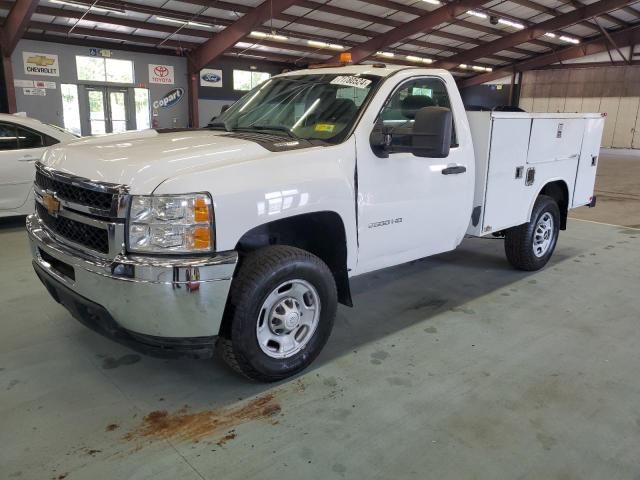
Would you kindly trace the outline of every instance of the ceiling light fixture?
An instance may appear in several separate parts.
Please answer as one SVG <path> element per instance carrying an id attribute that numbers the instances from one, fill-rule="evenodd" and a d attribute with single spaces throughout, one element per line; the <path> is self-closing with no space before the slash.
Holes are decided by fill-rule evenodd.
<path id="1" fill-rule="evenodd" d="M 491 72 L 493 68 L 474 65 L 471 68 L 476 71 L 482 71 Z"/>
<path id="2" fill-rule="evenodd" d="M 273 33 L 268 34 L 263 32 L 257 31 L 252 31 L 250 34 L 251 36 L 259 38 L 275 40 L 282 41 L 287 41 L 288 37 L 281 35 Z"/>
<path id="3" fill-rule="evenodd" d="M 313 40 L 308 40 L 307 43 L 311 46 L 312 46 L 320 48 L 327 48 L 337 50 L 342 50 L 345 48 L 341 45 L 335 44 L 330 44 L 325 42 Z"/>
<path id="4" fill-rule="evenodd" d="M 473 16 L 480 18 L 487 19 L 488 17 L 487 15 L 481 12 L 476 11 L 472 10 L 468 10 L 466 13 Z"/>
<path id="5" fill-rule="evenodd" d="M 432 59 L 424 58 L 416 56 L 411 55 L 407 55 L 405 58 L 410 61 L 418 63 L 426 63 L 430 64 L 434 61 Z"/>
<path id="6" fill-rule="evenodd" d="M 562 36 L 559 37 L 559 39 L 568 43 L 577 44 L 581 43 L 580 42 L 580 40 L 570 37 L 562 35 Z"/>
<path id="7" fill-rule="evenodd" d="M 498 18 L 498 23 L 509 26 L 519 29 L 524 29 L 525 27 L 524 25 L 510 20 L 500 18 L 499 20 Z"/>
<path id="8" fill-rule="evenodd" d="M 209 28 L 214 28 L 214 26 L 197 22 L 183 20 L 166 17 L 156 16 L 157 20 L 181 25 L 185 25 L 198 27 Z"/>
<path id="9" fill-rule="evenodd" d="M 438 0 L 422 0 L 425 2 L 434 5 L 439 5 L 442 3 Z"/>
<path id="10" fill-rule="evenodd" d="M 117 8 L 104 6 L 99 7 L 91 5 L 87 5 L 82 3 L 65 0 L 49 0 L 50 3 L 74 7 L 89 11 L 104 13 L 108 13 L 125 14 L 125 10 L 121 8 Z"/>
<path id="11" fill-rule="evenodd" d="M 546 36 L 552 38 L 556 38 L 556 34 L 554 33 L 548 32 L 544 34 Z"/>
<path id="12" fill-rule="evenodd" d="M 396 55 L 394 53 L 390 52 L 378 51 L 376 54 L 376 55 L 388 58 L 392 58 Z"/>

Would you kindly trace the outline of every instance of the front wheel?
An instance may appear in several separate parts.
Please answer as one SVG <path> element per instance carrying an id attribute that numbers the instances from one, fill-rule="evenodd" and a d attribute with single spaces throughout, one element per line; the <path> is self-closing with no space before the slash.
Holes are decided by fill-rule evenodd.
<path id="1" fill-rule="evenodd" d="M 230 323 L 218 340 L 218 348 L 224 360 L 234 369 L 245 376 L 258 381 L 275 381 L 294 375 L 308 366 L 318 355 L 328 339 L 332 328 L 337 307 L 337 293 L 333 275 L 325 263 L 315 256 L 303 250 L 284 246 L 270 246 L 250 253 L 243 261 L 232 285 L 226 321 Z"/>
<path id="2" fill-rule="evenodd" d="M 505 250 L 507 258 L 511 265 L 520 270 L 531 271 L 539 270 L 545 266 L 554 252 L 558 240 L 560 221 L 560 211 L 558 205 L 554 199 L 545 195 L 540 195 L 536 201 L 532 213 L 530 222 L 507 230 L 505 236 Z"/>

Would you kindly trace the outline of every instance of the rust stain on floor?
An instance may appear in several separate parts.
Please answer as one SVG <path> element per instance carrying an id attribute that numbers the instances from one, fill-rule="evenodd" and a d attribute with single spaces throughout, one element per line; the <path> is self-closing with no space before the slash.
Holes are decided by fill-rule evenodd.
<path id="1" fill-rule="evenodd" d="M 272 393 L 257 398 L 240 407 L 226 408 L 196 412 L 190 412 L 188 405 L 173 413 L 164 410 L 154 411 L 145 416 L 141 424 L 125 436 L 125 440 L 156 439 L 173 439 L 185 441 L 196 441 L 247 422 L 259 420 L 268 420 L 280 412 L 282 409 Z M 235 432 L 232 437 L 228 435 L 224 437 L 224 442 L 235 439 Z"/>
<path id="2" fill-rule="evenodd" d="M 237 434 L 236 435 L 235 431 L 230 431 L 230 432 L 219 440 L 216 444 L 219 446 L 223 446 L 228 442 L 236 438 Z"/>

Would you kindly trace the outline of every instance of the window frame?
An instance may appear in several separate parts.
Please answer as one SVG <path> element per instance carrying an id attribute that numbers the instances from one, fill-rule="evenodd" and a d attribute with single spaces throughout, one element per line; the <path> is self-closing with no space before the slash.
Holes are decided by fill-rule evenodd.
<path id="1" fill-rule="evenodd" d="M 13 151 L 20 150 L 19 143 L 19 139 L 17 129 L 17 124 L 9 122 L 3 121 L 0 124 L 0 125 L 9 127 L 13 127 L 15 138 L 15 142 L 16 148 L 6 149 L 0 149 L 0 152 L 9 152 Z"/>
<path id="2" fill-rule="evenodd" d="M 130 86 L 135 85 L 135 62 L 132 60 L 124 58 L 119 58 L 95 57 L 87 55 L 75 55 L 76 77 L 77 82 L 76 85 L 91 84 L 123 85 Z M 94 60 L 98 59 L 103 61 L 104 70 L 103 68 L 104 76 L 102 79 L 86 79 L 80 78 L 80 73 L 78 67 L 78 58 L 86 58 Z M 131 81 L 129 82 L 110 81 L 109 79 L 107 67 L 108 60 L 114 60 L 128 62 L 131 66 Z"/>
<path id="3" fill-rule="evenodd" d="M 42 133 L 26 127 L 20 124 L 16 124 L 16 129 L 18 146 L 18 150 L 27 150 L 39 148 L 43 148 L 46 146 L 45 137 Z M 34 146 L 30 147 L 22 146 L 22 142 L 20 138 L 20 132 L 21 130 L 36 136 L 39 137 L 39 146 Z"/>
<path id="4" fill-rule="evenodd" d="M 2 152 L 21 150 L 28 150 L 48 147 L 59 143 L 61 141 L 51 136 L 22 124 L 5 121 L 0 121 L 0 125 L 11 126 L 15 130 L 17 148 L 14 149 L 0 150 Z M 23 130 L 29 133 L 40 137 L 40 145 L 35 147 L 25 147 L 21 145 L 19 130 Z"/>
<path id="5" fill-rule="evenodd" d="M 422 79 L 439 81 L 443 85 L 449 99 L 450 106 L 451 104 L 451 94 L 446 81 L 441 77 L 433 75 L 418 75 L 420 76 L 409 77 L 397 85 L 389 94 L 383 103 L 374 120 L 374 127 L 378 122 L 382 115 L 383 110 L 387 107 L 396 93 L 409 83 Z M 452 108 L 450 108 L 452 115 L 452 135 L 450 149 L 458 148 L 460 145 L 458 140 L 456 116 Z"/>
<path id="6" fill-rule="evenodd" d="M 232 72 L 233 91 L 238 92 L 249 92 L 255 88 L 262 83 L 274 77 L 274 76 L 271 72 L 260 70 L 247 70 L 240 68 L 234 68 Z M 242 90 L 236 89 L 235 78 L 235 72 L 245 72 L 251 74 L 250 88 L 246 90 Z M 269 76 L 268 78 L 259 83 L 253 84 L 253 74 L 255 73 L 268 74 Z"/>

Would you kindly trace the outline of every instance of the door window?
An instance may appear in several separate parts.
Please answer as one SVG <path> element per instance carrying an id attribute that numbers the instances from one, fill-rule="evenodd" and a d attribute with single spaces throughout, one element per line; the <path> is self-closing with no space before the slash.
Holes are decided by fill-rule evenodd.
<path id="1" fill-rule="evenodd" d="M 404 142 L 408 140 L 405 136 L 412 132 L 415 116 L 418 110 L 425 107 L 443 107 L 451 109 L 450 100 L 444 82 L 436 78 L 419 78 L 405 83 L 388 99 L 379 117 L 385 127 L 392 127 L 395 134 L 394 141 Z M 452 146 L 456 146 L 455 120 L 452 130 Z"/>
<path id="2" fill-rule="evenodd" d="M 0 123 L 0 151 L 13 150 L 18 149 L 18 142 L 17 131 L 15 125 L 10 124 Z"/>
<path id="3" fill-rule="evenodd" d="M 129 89 L 117 88 L 111 88 L 89 87 L 86 91 L 88 101 L 90 134 L 93 135 L 111 133 L 121 133 L 125 132 L 130 128 L 129 123 L 128 107 L 129 99 Z"/>
<path id="4" fill-rule="evenodd" d="M 126 118 L 125 95 L 124 91 L 111 91 L 109 94 L 111 118 L 112 129 L 112 133 L 121 133 L 127 131 Z"/>
<path id="5" fill-rule="evenodd" d="M 17 128 L 18 136 L 18 146 L 20 149 L 24 149 L 39 148 L 44 146 L 42 135 L 30 130 L 24 129 L 19 127 Z"/>
<path id="6" fill-rule="evenodd" d="M 135 88 L 134 93 L 136 116 L 136 126 L 137 130 L 142 130 L 151 128 L 149 102 L 149 89 Z"/>
<path id="7" fill-rule="evenodd" d="M 81 135 L 81 125 L 79 105 L 78 88 L 76 84 L 61 84 L 61 90 L 63 106 L 63 112 L 64 128 L 77 135 Z"/>
<path id="8" fill-rule="evenodd" d="M 106 118 L 104 100 L 104 93 L 100 90 L 88 90 L 89 109 L 90 129 L 92 135 L 99 134 L 103 134 L 107 133 L 106 128 Z"/>

